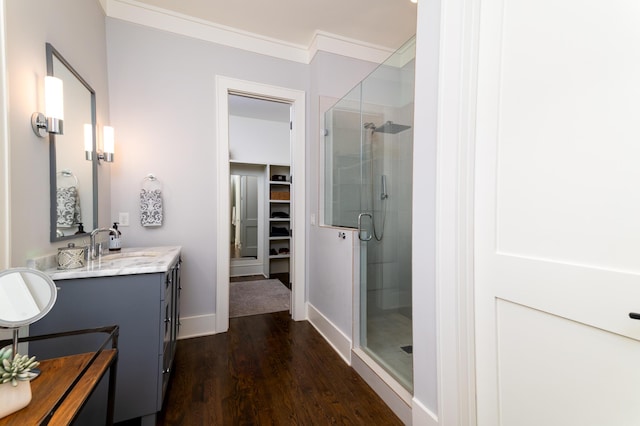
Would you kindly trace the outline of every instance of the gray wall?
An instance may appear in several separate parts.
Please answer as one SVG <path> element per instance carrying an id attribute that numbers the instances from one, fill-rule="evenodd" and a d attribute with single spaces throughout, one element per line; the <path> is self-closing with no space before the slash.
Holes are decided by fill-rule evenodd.
<path id="1" fill-rule="evenodd" d="M 58 0 L 54 2 L 37 0 L 6 1 L 6 40 L 9 102 L 10 198 L 11 230 L 10 245 L 12 266 L 24 266 L 27 258 L 55 252 L 57 247 L 64 244 L 50 244 L 49 201 L 49 147 L 48 138 L 38 138 L 31 129 L 30 118 L 33 112 L 44 110 L 43 81 L 46 74 L 45 42 L 50 42 L 96 91 L 97 120 L 100 125 L 109 123 L 109 103 L 107 78 L 105 24 L 104 13 L 98 1 L 76 0 Z M 101 224 L 108 223 L 110 207 L 109 165 L 99 169 L 100 194 L 99 203 L 99 220 Z"/>
<path id="2" fill-rule="evenodd" d="M 214 315 L 216 300 L 216 163 L 216 136 L 215 77 L 218 75 L 309 91 L 309 66 L 210 43 L 109 18 L 107 22 L 107 33 L 112 123 L 116 130 L 116 161 L 112 166 L 111 216 L 116 220 L 119 212 L 129 212 L 131 226 L 122 228 L 124 246 L 181 245 L 184 253 L 182 315 L 187 322 L 189 317 Z M 163 185 L 164 223 L 160 228 L 144 228 L 140 226 L 138 196 L 142 180 L 149 173 L 154 173 Z"/>

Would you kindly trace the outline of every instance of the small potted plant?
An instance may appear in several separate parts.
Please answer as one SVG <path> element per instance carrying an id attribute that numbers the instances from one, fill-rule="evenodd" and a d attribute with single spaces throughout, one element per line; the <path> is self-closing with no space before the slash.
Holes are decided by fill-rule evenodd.
<path id="1" fill-rule="evenodd" d="M 38 375 L 31 370 L 39 365 L 34 356 L 30 358 L 26 355 L 17 354 L 12 358 L 12 347 L 8 346 L 0 349 L 0 402 L 0 419 L 27 406 L 31 400 L 31 395 L 30 380 Z"/>

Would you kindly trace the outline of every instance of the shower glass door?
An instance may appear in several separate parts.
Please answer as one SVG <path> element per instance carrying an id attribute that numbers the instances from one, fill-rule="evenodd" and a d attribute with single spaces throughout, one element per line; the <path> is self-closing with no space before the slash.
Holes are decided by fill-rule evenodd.
<path id="1" fill-rule="evenodd" d="M 387 371 L 410 392 L 413 388 L 412 318 L 411 234 L 414 72 L 415 42 L 413 38 L 352 90 L 325 114 L 325 123 L 328 131 L 325 140 L 325 224 L 359 229 L 360 253 L 359 347 L 373 360 Z"/>

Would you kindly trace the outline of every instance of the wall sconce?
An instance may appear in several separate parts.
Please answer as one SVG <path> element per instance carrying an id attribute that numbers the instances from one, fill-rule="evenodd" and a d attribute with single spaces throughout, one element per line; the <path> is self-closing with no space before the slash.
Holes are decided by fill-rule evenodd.
<path id="1" fill-rule="evenodd" d="M 87 161 L 92 161 L 93 157 L 93 126 L 90 124 L 84 124 L 84 141 L 85 157 Z"/>
<path id="2" fill-rule="evenodd" d="M 101 160 L 107 162 L 114 162 L 114 149 L 115 145 L 114 138 L 114 128 L 109 126 L 103 126 L 103 152 L 97 152 L 98 163 Z M 93 126 L 90 124 L 84 124 L 84 142 L 85 156 L 86 160 L 91 161 L 93 160 Z"/>
<path id="3" fill-rule="evenodd" d="M 48 133 L 59 134 L 63 134 L 63 121 L 64 117 L 63 98 L 63 84 L 61 79 L 51 76 L 45 76 L 45 114 L 38 112 L 33 113 L 31 119 L 32 128 L 37 136 L 44 137 Z"/>
<path id="4" fill-rule="evenodd" d="M 114 149 L 115 145 L 114 138 L 114 128 L 110 126 L 103 126 L 103 146 L 104 152 L 98 154 L 98 160 L 103 160 L 107 162 L 114 162 Z"/>

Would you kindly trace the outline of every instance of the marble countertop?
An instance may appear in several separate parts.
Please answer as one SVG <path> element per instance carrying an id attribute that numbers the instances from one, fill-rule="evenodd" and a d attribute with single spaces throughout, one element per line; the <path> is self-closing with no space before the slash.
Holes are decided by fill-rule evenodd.
<path id="1" fill-rule="evenodd" d="M 120 252 L 109 252 L 96 259 L 88 261 L 84 267 L 74 269 L 62 270 L 57 269 L 56 255 L 48 256 L 31 260 L 28 266 L 38 269 L 50 276 L 53 280 L 57 280 L 138 274 L 166 272 L 180 255 L 181 246 L 159 246 L 153 247 L 123 248 Z"/>

